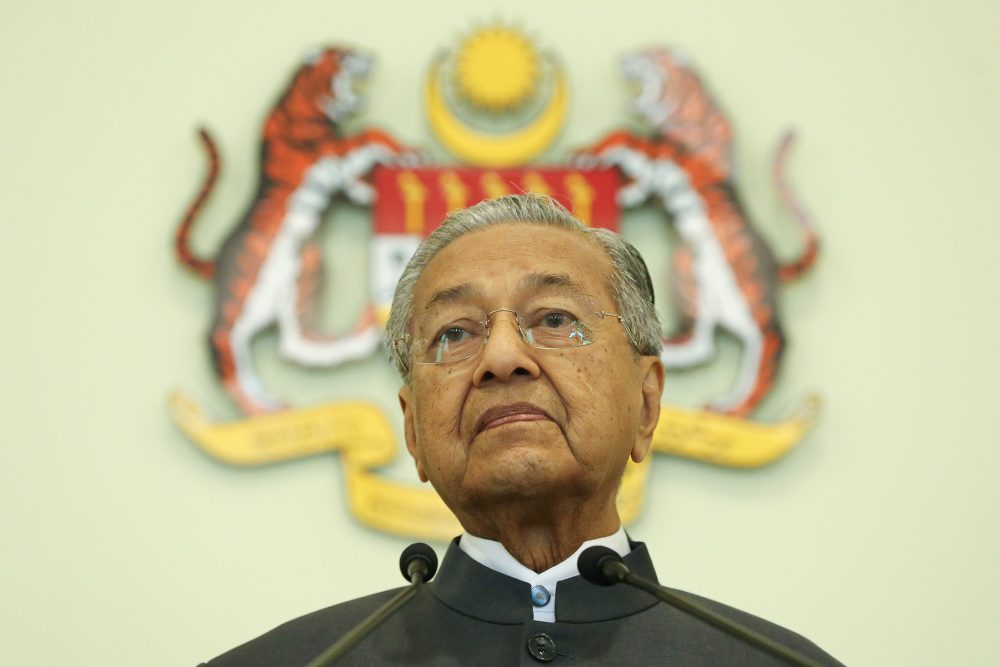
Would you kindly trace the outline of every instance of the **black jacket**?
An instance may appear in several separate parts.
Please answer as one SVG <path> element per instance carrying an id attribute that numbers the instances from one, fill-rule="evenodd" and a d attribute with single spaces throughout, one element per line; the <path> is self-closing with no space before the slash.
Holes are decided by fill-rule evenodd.
<path id="1" fill-rule="evenodd" d="M 528 584 L 480 565 L 459 549 L 456 540 L 451 544 L 437 575 L 414 599 L 349 651 L 337 665 L 499 666 L 524 665 L 611 665 L 742 666 L 779 667 L 782 662 L 662 603 L 642 591 L 621 585 L 605 588 L 576 577 L 558 582 L 556 623 L 534 622 Z M 398 592 L 398 588 L 340 604 L 297 618 L 207 663 L 208 667 L 301 667 L 313 659 L 346 632 Z M 829 665 L 841 664 L 803 637 L 754 616 L 696 596 L 688 596 L 715 611 Z M 655 573 L 645 545 L 635 542 L 625 561 L 633 572 L 655 580 Z"/>

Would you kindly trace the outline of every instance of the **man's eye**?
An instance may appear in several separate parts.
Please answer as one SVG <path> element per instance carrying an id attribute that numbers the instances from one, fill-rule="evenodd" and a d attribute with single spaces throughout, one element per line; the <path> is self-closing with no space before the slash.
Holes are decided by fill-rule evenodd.
<path id="1" fill-rule="evenodd" d="M 465 358 L 474 352 L 481 337 L 474 328 L 470 329 L 458 324 L 454 324 L 441 329 L 431 343 L 427 352 L 433 363 L 441 363 Z"/>
<path id="2" fill-rule="evenodd" d="M 552 329 L 566 329 L 573 325 L 575 318 L 564 312 L 555 311 L 544 314 L 540 320 L 539 326 Z"/>
<path id="3" fill-rule="evenodd" d="M 442 343 L 450 343 L 452 344 L 462 342 L 472 335 L 471 333 L 460 327 L 456 326 L 452 326 L 443 331 L 438 338 L 438 341 Z"/>

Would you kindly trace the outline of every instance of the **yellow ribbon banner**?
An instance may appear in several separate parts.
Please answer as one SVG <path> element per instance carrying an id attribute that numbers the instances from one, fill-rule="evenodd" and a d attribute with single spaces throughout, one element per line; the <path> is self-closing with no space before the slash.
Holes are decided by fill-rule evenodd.
<path id="1" fill-rule="evenodd" d="M 652 443 L 654 451 L 698 460 L 723 466 L 746 468 L 757 467 L 770 463 L 784 455 L 809 432 L 819 416 L 821 401 L 818 395 L 810 394 L 780 422 L 762 423 L 710 412 L 664 405 Z"/>
<path id="2" fill-rule="evenodd" d="M 400 450 L 392 426 L 377 406 L 361 401 L 346 401 L 250 417 L 234 422 L 213 422 L 193 399 L 176 391 L 168 399 L 168 412 L 179 428 L 206 453 L 224 463 L 239 466 L 259 466 L 327 452 L 340 452 L 350 509 L 361 522 L 384 532 L 415 538 L 447 541 L 462 530 L 456 519 L 432 489 L 395 480 L 379 474 L 378 469 L 394 461 Z M 781 422 L 765 424 L 702 411 L 665 406 L 653 439 L 653 450 L 726 466 L 757 467 L 779 458 L 802 439 L 816 421 L 820 403 L 818 397 L 811 396 Z M 643 505 L 651 456 L 640 464 L 629 463 L 619 491 L 618 504 L 623 523 L 628 524 L 637 517 Z"/>

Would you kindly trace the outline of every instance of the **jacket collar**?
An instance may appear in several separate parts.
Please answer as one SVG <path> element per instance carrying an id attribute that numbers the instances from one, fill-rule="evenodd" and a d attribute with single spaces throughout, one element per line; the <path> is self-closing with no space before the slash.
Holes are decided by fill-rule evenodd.
<path id="1" fill-rule="evenodd" d="M 457 537 L 450 545 L 437 575 L 428 587 L 443 604 L 465 615 L 489 622 L 503 624 L 521 624 L 533 620 L 533 610 L 530 600 L 530 586 L 526 583 L 495 571 L 478 563 L 459 549 Z M 657 604 L 657 600 L 648 594 L 623 584 L 608 587 L 596 586 L 578 576 L 559 581 L 556 607 L 557 622 L 584 623 L 613 619 L 637 613 Z M 633 572 L 648 579 L 656 580 L 655 571 L 644 543 L 630 542 L 632 550 L 623 560 Z"/>

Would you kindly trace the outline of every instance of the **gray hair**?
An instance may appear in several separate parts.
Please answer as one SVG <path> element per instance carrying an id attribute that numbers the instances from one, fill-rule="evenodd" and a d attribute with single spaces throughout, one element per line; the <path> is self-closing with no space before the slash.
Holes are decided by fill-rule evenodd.
<path id="1" fill-rule="evenodd" d="M 660 323 L 655 310 L 652 284 L 644 261 L 638 251 L 621 236 L 605 229 L 588 227 L 578 220 L 562 205 L 550 197 L 528 193 L 487 200 L 468 208 L 451 212 L 439 226 L 420 245 L 406 266 L 396 287 L 386 328 L 388 347 L 391 359 L 405 382 L 411 382 L 410 346 L 394 343 L 405 338 L 413 315 L 415 286 L 424 269 L 438 253 L 454 240 L 466 233 L 501 224 L 528 224 L 559 227 L 574 230 L 595 240 L 603 249 L 611 263 L 609 282 L 618 312 L 622 317 L 636 354 L 658 356 L 662 348 Z"/>

